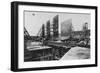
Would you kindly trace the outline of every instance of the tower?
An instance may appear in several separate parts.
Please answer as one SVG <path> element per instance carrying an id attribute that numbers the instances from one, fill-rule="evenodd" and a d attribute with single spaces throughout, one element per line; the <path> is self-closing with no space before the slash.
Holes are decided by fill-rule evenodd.
<path id="1" fill-rule="evenodd" d="M 47 35 L 46 39 L 49 40 L 51 36 L 50 33 L 50 20 L 47 21 L 46 30 L 47 30 L 47 34 L 46 37 Z"/>
<path id="2" fill-rule="evenodd" d="M 53 19 L 53 38 L 58 38 L 59 36 L 59 29 L 58 31 L 59 25 L 58 26 L 59 23 L 59 18 L 57 14 Z"/>

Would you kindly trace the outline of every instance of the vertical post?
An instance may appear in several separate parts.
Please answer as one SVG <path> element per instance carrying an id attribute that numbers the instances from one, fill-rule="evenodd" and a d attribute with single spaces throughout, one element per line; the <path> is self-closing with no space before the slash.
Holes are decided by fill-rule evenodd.
<path id="1" fill-rule="evenodd" d="M 42 33 L 41 31 L 42 35 L 41 33 L 42 42 L 42 46 L 44 44 L 45 34 L 45 27 L 43 23 L 42 28 Z"/>
<path id="2" fill-rule="evenodd" d="M 54 39 L 59 37 L 59 29 L 58 31 L 59 24 L 58 26 L 59 22 L 58 15 L 56 15 L 53 19 L 53 35 Z"/>
<path id="3" fill-rule="evenodd" d="M 47 21 L 47 28 L 46 26 L 47 30 L 47 40 L 50 40 L 51 35 L 50 34 L 50 21 L 51 20 Z"/>

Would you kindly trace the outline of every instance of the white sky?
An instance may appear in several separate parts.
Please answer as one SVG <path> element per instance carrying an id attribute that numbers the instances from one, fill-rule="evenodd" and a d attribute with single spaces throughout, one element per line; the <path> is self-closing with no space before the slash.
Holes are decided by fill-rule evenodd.
<path id="1" fill-rule="evenodd" d="M 77 31 L 81 30 L 84 23 L 87 22 L 89 25 L 88 25 L 90 29 L 90 19 L 91 21 L 90 16 L 90 14 L 85 14 L 71 13 L 61 13 L 47 12 L 38 12 L 32 11 L 28 12 L 30 11 L 25 11 L 24 16 L 25 14 L 25 20 L 24 18 L 25 24 L 24 25 L 27 30 L 28 31 L 30 35 L 35 36 L 36 36 L 38 32 L 42 25 L 43 24 L 47 24 L 45 23 L 49 20 L 52 22 L 53 17 L 57 15 L 59 15 L 59 24 L 62 24 L 60 23 L 66 20 L 72 19 L 72 24 L 74 28 L 75 31 Z"/>

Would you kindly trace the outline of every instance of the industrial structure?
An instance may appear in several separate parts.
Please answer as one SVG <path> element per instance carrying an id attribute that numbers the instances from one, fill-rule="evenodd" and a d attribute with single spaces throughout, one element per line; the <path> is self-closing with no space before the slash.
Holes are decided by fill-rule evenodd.
<path id="1" fill-rule="evenodd" d="M 61 33 L 59 33 L 59 19 L 59 15 L 55 15 L 57 16 L 54 16 L 53 21 L 53 23 L 51 24 L 49 19 L 46 23 L 46 26 L 44 23 L 41 27 L 36 36 L 30 36 L 28 32 L 24 26 L 24 38 L 25 42 L 24 40 L 25 49 L 24 53 L 25 53 L 24 57 L 28 57 L 23 60 L 25 61 L 38 61 L 53 60 L 58 60 L 67 52 L 71 49 L 71 47 L 77 46 L 86 47 L 90 48 L 90 30 L 88 28 L 88 24 L 87 22 L 83 24 L 83 29 L 80 31 L 74 31 L 74 29 L 72 23 L 72 19 L 67 20 L 63 22 L 60 24 L 61 26 Z M 33 42 L 39 42 L 39 46 L 41 46 L 41 48 L 40 49 L 34 46 L 30 47 L 32 48 L 31 52 L 30 49 L 27 49 L 27 41 L 28 43 L 30 39 L 30 43 Z"/>

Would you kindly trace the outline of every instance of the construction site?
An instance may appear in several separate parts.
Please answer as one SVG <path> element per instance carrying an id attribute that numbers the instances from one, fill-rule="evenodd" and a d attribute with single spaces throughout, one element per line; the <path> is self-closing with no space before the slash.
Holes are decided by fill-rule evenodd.
<path id="1" fill-rule="evenodd" d="M 64 21 L 59 24 L 59 19 L 59 15 L 55 15 L 52 19 L 53 21 L 51 24 L 50 20 L 46 21 L 46 24 L 42 24 L 42 25 L 38 32 L 36 36 L 31 36 L 25 26 L 24 29 L 24 60 L 25 62 L 32 61 L 46 61 L 59 60 L 76 59 L 89 59 L 90 57 L 90 29 L 88 27 L 88 22 L 83 23 L 83 29 L 80 31 L 75 31 L 73 27 L 72 19 L 69 19 Z M 68 56 L 68 54 L 72 53 L 76 53 L 74 52 L 76 51 L 80 53 L 76 55 L 78 56 L 76 56 L 73 54 L 75 57 Z M 60 29 L 59 31 L 59 26 L 60 24 Z"/>

